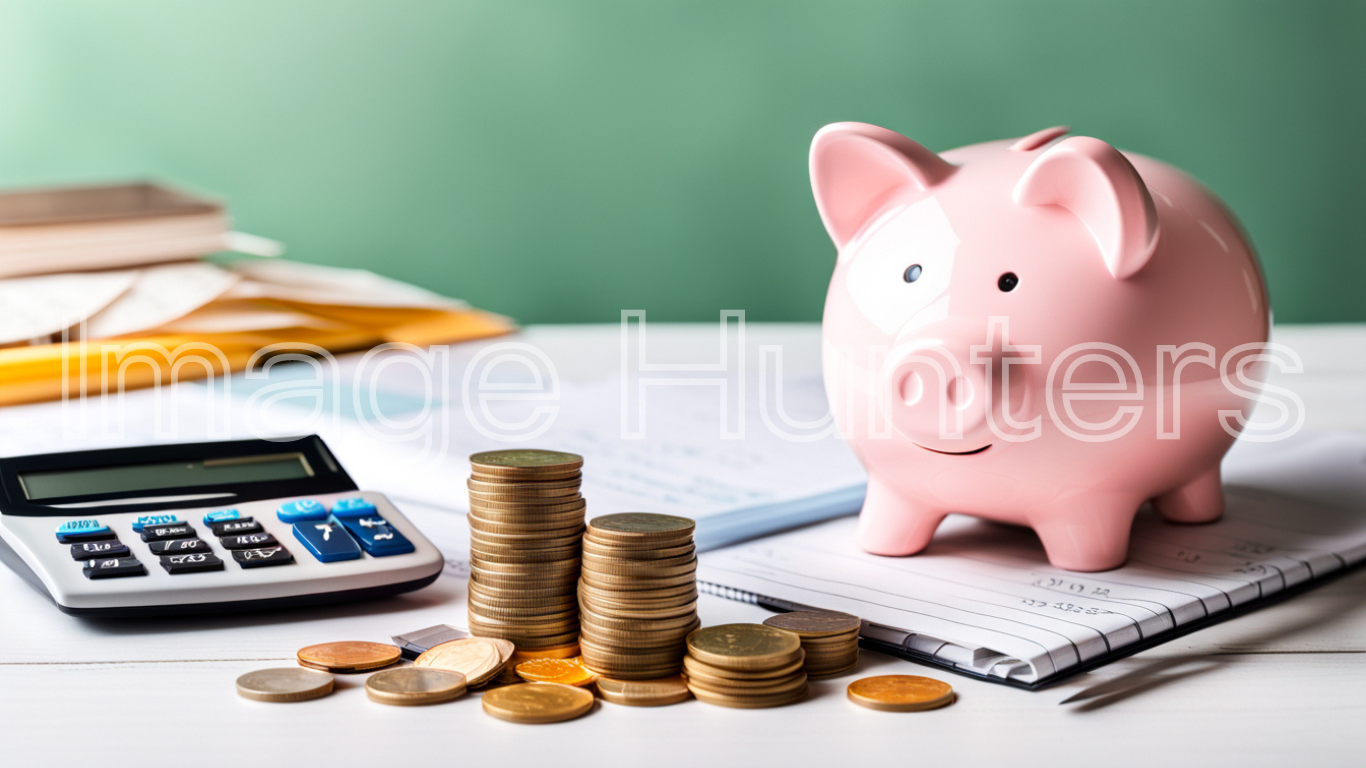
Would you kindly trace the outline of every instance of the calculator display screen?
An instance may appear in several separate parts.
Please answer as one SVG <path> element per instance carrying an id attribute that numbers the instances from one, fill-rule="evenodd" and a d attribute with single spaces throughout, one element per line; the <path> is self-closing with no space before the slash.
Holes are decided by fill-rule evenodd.
<path id="1" fill-rule="evenodd" d="M 307 478 L 314 474 L 302 453 L 284 453 L 269 455 L 125 465 L 65 470 L 50 470 L 22 472 L 18 475 L 26 497 L 30 500 L 169 489 Z"/>

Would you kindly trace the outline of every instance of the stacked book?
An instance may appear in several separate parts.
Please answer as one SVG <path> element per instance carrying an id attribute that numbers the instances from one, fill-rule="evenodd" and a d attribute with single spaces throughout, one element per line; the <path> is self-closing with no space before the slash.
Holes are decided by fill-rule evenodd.
<path id="1" fill-rule="evenodd" d="M 173 372 L 180 378 L 224 373 L 246 366 L 263 349 L 337 352 L 367 348 L 386 341 L 425 345 L 498 335 L 514 329 L 509 319 L 476 310 L 462 302 L 362 270 L 334 268 L 280 260 L 280 243 L 234 231 L 222 203 L 151 183 L 134 184 L 0 193 L 0 405 L 49 399 L 103 389 L 101 378 L 131 351 L 158 364 L 124 367 L 119 387 L 152 385 Z M 212 365 L 175 365 L 181 359 L 212 360 Z M 204 257 L 228 252 L 245 254 L 236 260 Z"/>

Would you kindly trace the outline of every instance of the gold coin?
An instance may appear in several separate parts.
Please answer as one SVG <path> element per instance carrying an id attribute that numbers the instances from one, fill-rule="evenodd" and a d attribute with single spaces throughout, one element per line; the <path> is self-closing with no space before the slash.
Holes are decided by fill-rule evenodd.
<path id="1" fill-rule="evenodd" d="M 294 667 L 262 669 L 244 674 L 236 679 L 236 688 L 239 695 L 248 699 L 267 702 L 296 702 L 318 698 L 331 693 L 334 687 L 334 677 L 330 674 Z"/>
<path id="2" fill-rule="evenodd" d="M 801 644 L 798 636 L 788 631 L 757 624 L 726 624 L 698 630 L 688 637 L 687 642 L 690 653 L 702 662 L 726 668 L 741 670 L 752 670 L 770 668 L 786 664 L 801 654 Z"/>
<path id="3" fill-rule="evenodd" d="M 807 676 L 803 671 L 783 678 L 752 681 L 717 681 L 686 675 L 690 688 L 704 690 L 710 693 L 738 696 L 774 696 L 791 693 L 807 686 Z"/>
<path id="4" fill-rule="evenodd" d="M 695 521 L 684 517 L 647 513 L 619 513 L 595 517 L 589 523 L 595 536 L 602 540 L 614 541 L 624 539 L 658 539 L 691 535 L 695 528 Z"/>
<path id="5" fill-rule="evenodd" d="M 670 576 L 646 579 L 638 577 L 627 577 L 596 573 L 585 569 L 582 573 L 582 577 L 585 583 L 601 589 L 619 589 L 623 591 L 630 591 L 634 589 L 649 590 L 680 586 L 695 582 L 695 569 L 689 569 L 682 573 Z"/>
<path id="6" fill-rule="evenodd" d="M 581 467 L 564 469 L 548 470 L 536 470 L 532 472 L 505 468 L 501 469 L 496 473 L 481 468 L 477 466 L 472 466 L 470 477 L 479 480 L 487 482 L 495 482 L 514 483 L 577 478 L 582 479 Z"/>
<path id="7" fill-rule="evenodd" d="M 691 625 L 697 618 L 695 611 L 687 611 L 676 617 L 653 619 L 645 619 L 599 614 L 587 608 L 581 604 L 581 618 L 589 619 L 596 626 L 605 630 L 624 631 L 637 631 L 644 628 L 657 629 L 661 630 Z"/>
<path id="8" fill-rule="evenodd" d="M 900 712 L 922 711 L 944 706 L 954 701 L 954 690 L 949 684 L 927 677 L 908 675 L 886 675 L 858 679 L 847 687 L 847 696 L 850 701 L 865 707 L 879 711 Z"/>
<path id="9" fill-rule="evenodd" d="M 586 511 L 586 500 L 578 499 L 568 501 L 549 499 L 518 501 L 503 501 L 491 499 L 486 500 L 473 498 L 470 501 L 470 510 L 487 518 L 514 521 L 523 519 L 533 521 L 543 516 L 566 514 Z"/>
<path id="10" fill-rule="evenodd" d="M 379 703 L 401 706 L 423 705 L 444 702 L 457 698 L 466 692 L 466 679 L 464 675 L 454 671 L 422 667 L 405 667 L 376 673 L 367 678 L 365 686 L 367 695 L 370 699 Z"/>
<path id="11" fill-rule="evenodd" d="M 668 677 L 640 680 L 621 679 L 601 677 L 597 679 L 597 689 L 605 700 L 615 704 L 646 707 L 670 705 L 689 699 L 692 695 L 684 679 L 680 674 Z"/>
<path id="12" fill-rule="evenodd" d="M 793 632 L 805 639 L 827 637 L 860 631 L 861 622 L 858 617 L 845 613 L 829 611 L 794 611 L 769 617 L 762 624 Z"/>
<path id="13" fill-rule="evenodd" d="M 719 682 L 742 680 L 769 680 L 782 678 L 801 672 L 804 666 L 801 659 L 770 670 L 754 671 L 739 671 L 708 665 L 691 656 L 687 656 L 683 660 L 684 671 L 686 676 L 712 680 Z"/>
<path id="14" fill-rule="evenodd" d="M 579 656 L 570 658 L 548 658 L 532 659 L 519 663 L 515 669 L 518 676 L 529 682 L 551 682 L 582 687 L 590 685 L 597 679 L 597 675 L 584 667 Z"/>
<path id="15" fill-rule="evenodd" d="M 471 478 L 467 482 L 467 489 L 486 494 L 524 494 L 532 495 L 541 494 L 555 496 L 577 493 L 581 484 L 578 478 L 516 482 L 492 482 Z"/>
<path id="16" fill-rule="evenodd" d="M 518 472 L 533 474 L 538 472 L 578 470 L 583 464 L 583 457 L 572 453 L 533 449 L 510 449 L 476 453 L 469 457 L 472 466 L 481 473 L 497 476 L 506 476 Z"/>
<path id="17" fill-rule="evenodd" d="M 534 682 L 518 684 L 491 690 L 482 696 L 482 706 L 485 713 L 497 718 L 517 723 L 536 724 L 559 722 L 576 718 L 590 711 L 594 704 L 594 697 L 591 692 L 582 688 L 555 683 Z"/>
<path id="18" fill-rule="evenodd" d="M 498 521 L 489 521 L 471 512 L 465 519 L 471 530 L 495 534 L 536 534 L 546 537 L 554 537 L 580 529 L 584 524 L 581 515 L 561 520 L 551 520 L 539 523 L 509 523 Z"/>
<path id="19" fill-rule="evenodd" d="M 690 684 L 690 689 L 696 699 L 705 703 L 720 706 L 734 708 L 768 708 L 788 705 L 802 700 L 807 696 L 808 688 L 804 686 L 792 692 L 769 696 L 760 697 L 748 696 L 738 696 L 710 692 Z"/>
<path id="20" fill-rule="evenodd" d="M 551 504 L 561 504 L 583 500 L 580 489 L 576 486 L 571 488 L 542 490 L 528 489 L 521 489 L 498 492 L 483 491 L 472 488 L 468 489 L 468 496 L 470 501 L 482 501 Z"/>
<path id="21" fill-rule="evenodd" d="M 658 589 L 625 591 L 591 586 L 580 582 L 578 586 L 579 593 L 591 599 L 610 601 L 619 600 L 676 600 L 680 602 L 690 602 L 698 597 L 698 590 L 695 581 L 691 583 Z"/>
<path id="22" fill-rule="evenodd" d="M 468 612 L 486 620 L 503 621 L 513 623 L 525 621 L 544 622 L 572 619 L 577 620 L 579 613 L 578 607 L 573 605 L 565 608 L 513 608 L 488 606 L 471 599 L 468 603 Z"/>
<path id="23" fill-rule="evenodd" d="M 465 676 L 468 687 L 477 687 L 493 677 L 502 667 L 507 658 L 503 654 L 503 646 L 487 637 L 468 637 L 441 643 L 422 653 L 413 663 L 413 667 L 426 667 L 457 672 Z"/>
<path id="24" fill-rule="evenodd" d="M 574 525 L 569 528 L 554 532 L 534 531 L 523 533 L 496 533 L 474 529 L 470 530 L 471 540 L 494 547 L 509 547 L 513 549 L 553 549 L 577 545 L 581 540 L 582 528 Z"/>
<path id="25" fill-rule="evenodd" d="M 531 649 L 517 648 L 509 662 L 514 665 L 523 661 L 538 658 L 572 658 L 580 655 L 580 645 L 576 642 L 568 644 L 539 649 Z"/>
<path id="26" fill-rule="evenodd" d="M 398 661 L 401 656 L 401 650 L 396 646 L 385 644 L 355 641 L 327 643 L 305 647 L 297 652 L 298 663 L 303 667 L 336 673 L 349 673 L 383 667 Z"/>
<path id="27" fill-rule="evenodd" d="M 854 671 L 858 668 L 858 664 L 856 660 L 854 663 L 842 668 L 836 669 L 815 671 L 808 669 L 807 673 L 808 679 L 815 680 L 826 679 L 844 676 Z"/>
<path id="28" fill-rule="evenodd" d="M 696 553 L 696 546 L 689 539 L 688 543 L 675 546 L 660 547 L 653 545 L 647 548 L 624 549 L 614 545 L 607 545 L 586 535 L 584 541 L 584 552 L 595 556 L 635 562 L 645 562 L 676 557 L 692 555 Z"/>

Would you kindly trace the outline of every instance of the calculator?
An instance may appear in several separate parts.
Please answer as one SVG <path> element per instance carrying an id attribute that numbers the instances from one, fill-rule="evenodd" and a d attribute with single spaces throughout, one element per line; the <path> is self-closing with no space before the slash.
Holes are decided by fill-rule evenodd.
<path id="1" fill-rule="evenodd" d="M 0 559 L 49 597 L 63 612 L 83 616 L 160 616 L 289 607 L 387 596 L 429 586 L 443 570 L 444 557 L 382 493 L 360 490 L 317 435 L 287 440 L 246 440 L 158 445 L 0 458 Z"/>

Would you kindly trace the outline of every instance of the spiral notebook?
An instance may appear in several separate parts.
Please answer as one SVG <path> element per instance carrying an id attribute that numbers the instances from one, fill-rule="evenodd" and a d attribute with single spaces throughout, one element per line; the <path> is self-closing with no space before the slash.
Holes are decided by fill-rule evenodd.
<path id="1" fill-rule="evenodd" d="M 1222 520 L 1197 527 L 1165 523 L 1147 508 L 1136 519 L 1128 564 L 1116 570 L 1090 574 L 1051 568 L 1031 531 L 958 516 L 947 518 L 928 550 L 914 557 L 880 557 L 861 552 L 852 544 L 856 518 L 846 517 L 703 554 L 697 575 L 702 591 L 782 610 L 811 609 L 839 610 L 862 617 L 864 645 L 979 678 L 1034 689 L 1291 596 L 1366 560 L 1366 437 L 1319 432 L 1276 443 L 1238 443 L 1223 463 L 1228 508 Z"/>

